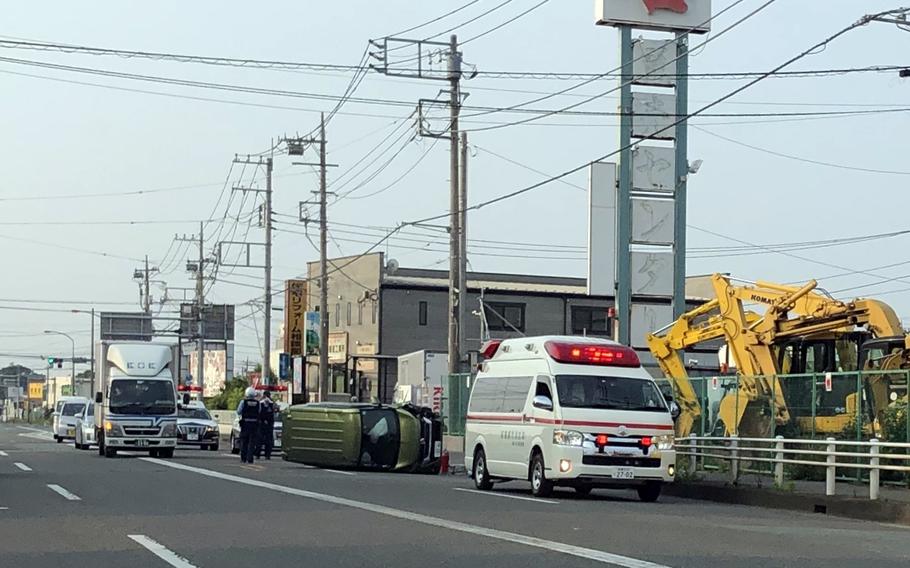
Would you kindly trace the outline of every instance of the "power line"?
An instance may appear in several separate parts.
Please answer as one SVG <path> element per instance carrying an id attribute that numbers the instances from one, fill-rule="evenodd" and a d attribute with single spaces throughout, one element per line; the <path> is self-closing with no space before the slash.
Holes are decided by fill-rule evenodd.
<path id="1" fill-rule="evenodd" d="M 120 260 L 127 260 L 133 262 L 144 262 L 144 259 L 141 259 L 94 250 L 85 249 L 54 243 L 0 234 L 0 239 L 15 241 L 38 245 L 65 250 Z"/>
<path id="2" fill-rule="evenodd" d="M 550 0 L 543 0 L 535 5 L 514 16 L 502 23 L 485 31 L 460 42 L 463 45 L 495 32 L 504 27 L 518 20 L 546 4 Z"/>
<path id="3" fill-rule="evenodd" d="M 417 25 L 389 35 L 396 36 L 400 36 L 435 23 L 447 17 L 455 14 L 479 2 L 479 0 L 471 0 L 465 4 L 441 15 Z"/>

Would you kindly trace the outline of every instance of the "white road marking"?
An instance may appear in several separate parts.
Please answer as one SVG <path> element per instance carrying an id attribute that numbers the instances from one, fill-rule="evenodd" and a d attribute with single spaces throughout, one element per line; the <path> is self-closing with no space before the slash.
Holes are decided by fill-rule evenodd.
<path id="1" fill-rule="evenodd" d="M 131 539 L 148 550 L 152 553 L 172 566 L 176 568 L 197 568 L 192 564 L 186 559 L 178 555 L 157 542 L 144 535 L 126 535 Z"/>
<path id="2" fill-rule="evenodd" d="M 0 457 L 8 457 L 8 454 L 4 451 L 0 451 Z"/>
<path id="3" fill-rule="evenodd" d="M 454 521 L 390 507 L 276 484 L 153 458 L 139 458 L 140 460 L 209 477 L 297 496 L 361 510 L 436 527 L 527 546 L 587 559 L 624 568 L 670 568 L 666 566 L 643 560 L 602 551 L 481 526 Z"/>
<path id="4" fill-rule="evenodd" d="M 550 500 L 538 498 L 522 496 L 499 492 L 474 490 L 465 488 L 453 488 L 456 491 L 479 494 L 481 495 L 508 498 L 527 501 L 549 504 L 559 504 L 559 501 Z"/>
<path id="5" fill-rule="evenodd" d="M 20 462 L 17 462 L 13 464 L 22 471 L 29 472 L 33 470 L 28 466 Z"/>
<path id="6" fill-rule="evenodd" d="M 328 469 L 316 468 L 321 470 L 324 471 L 339 474 L 350 476 L 355 476 L 356 474 L 357 473 L 342 470 Z"/>
<path id="7" fill-rule="evenodd" d="M 0 510 L 7 510 L 10 508 L 6 507 L 0 507 Z"/>
<path id="8" fill-rule="evenodd" d="M 47 487 L 59 494 L 68 500 L 73 501 L 79 501 L 82 499 L 80 497 L 72 493 L 61 486 L 56 484 L 47 484 Z"/>
<path id="9" fill-rule="evenodd" d="M 25 426 L 18 426 L 16 427 L 23 430 L 27 430 L 37 432 L 50 434 L 50 431 L 45 429 L 38 428 Z"/>

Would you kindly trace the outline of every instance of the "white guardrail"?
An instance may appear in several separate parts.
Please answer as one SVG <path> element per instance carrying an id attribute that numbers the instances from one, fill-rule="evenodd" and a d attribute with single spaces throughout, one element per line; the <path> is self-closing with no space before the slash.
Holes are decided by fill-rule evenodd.
<path id="1" fill-rule="evenodd" d="M 688 456 L 690 472 L 698 471 L 699 460 L 711 458 L 729 461 L 730 467 L 730 477 L 734 482 L 738 479 L 742 463 L 762 463 L 773 464 L 773 476 L 777 485 L 782 486 L 784 482 L 784 465 L 797 465 L 824 468 L 826 472 L 826 495 L 835 495 L 836 469 L 869 470 L 869 499 L 876 501 L 879 497 L 881 471 L 910 472 L 910 444 L 882 442 L 876 439 L 868 441 L 850 441 L 828 438 L 824 440 L 786 439 L 781 436 L 769 438 L 718 437 L 691 436 L 677 439 L 677 455 Z M 809 458 L 823 458 L 815 461 Z"/>

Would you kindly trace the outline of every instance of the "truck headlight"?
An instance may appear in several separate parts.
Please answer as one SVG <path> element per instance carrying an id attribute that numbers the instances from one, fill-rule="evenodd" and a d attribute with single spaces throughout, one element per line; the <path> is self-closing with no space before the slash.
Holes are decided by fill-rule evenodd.
<path id="1" fill-rule="evenodd" d="M 652 436 L 652 445 L 657 447 L 658 450 L 668 451 L 673 449 L 675 444 L 675 436 L 672 434 L 666 434 L 664 435 Z"/>
<path id="2" fill-rule="evenodd" d="M 163 425 L 162 431 L 162 437 L 177 437 L 177 426 L 175 422 L 170 422 Z"/>
<path id="3" fill-rule="evenodd" d="M 571 446 L 583 446 L 584 436 L 581 432 L 569 430 L 560 430 L 558 429 L 553 431 L 553 443 L 558 445 Z"/>
<path id="4" fill-rule="evenodd" d="M 107 436 L 111 436 L 116 437 L 123 436 L 123 434 L 121 426 L 115 422 L 105 420 L 103 424 L 106 437 Z"/>

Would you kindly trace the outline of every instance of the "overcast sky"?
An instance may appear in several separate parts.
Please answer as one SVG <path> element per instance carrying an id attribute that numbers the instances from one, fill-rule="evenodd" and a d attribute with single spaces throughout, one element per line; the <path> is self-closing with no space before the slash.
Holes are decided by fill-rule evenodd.
<path id="1" fill-rule="evenodd" d="M 230 185 L 250 182 L 262 172 L 230 164 L 235 153 L 261 152 L 283 134 L 308 133 L 335 102 L 310 98 L 228 92 L 97 76 L 0 60 L 0 249 L 5 273 L 0 283 L 0 363 L 42 364 L 14 354 L 68 354 L 66 338 L 42 336 L 44 328 L 74 333 L 78 354 L 87 355 L 89 318 L 70 309 L 131 310 L 138 307 L 138 287 L 131 277 L 146 253 L 171 288 L 193 286 L 185 269 L 186 245 L 172 242 L 174 234 L 194 233 L 205 219 L 209 235 L 261 241 L 262 230 L 247 223 L 255 200 L 231 194 Z M 689 183 L 689 275 L 725 271 L 743 278 L 794 281 L 816 278 L 839 295 L 882 297 L 906 319 L 910 314 L 910 264 L 877 268 L 907 261 L 907 235 L 774 254 L 760 248 L 720 248 L 836 239 L 908 230 L 907 143 L 910 83 L 893 72 L 768 79 L 711 111 L 731 115 L 696 118 L 689 135 L 689 156 L 705 163 Z M 6 4 L 0 36 L 120 49 L 357 65 L 368 41 L 422 24 L 469 1 L 232 2 L 32 2 Z M 445 212 L 448 206 L 448 146 L 428 139 L 411 140 L 413 107 L 349 101 L 328 127 L 331 190 L 349 195 L 330 208 L 334 255 L 360 253 L 382 233 L 357 227 L 382 227 Z M 469 215 L 469 238 L 565 246 L 547 254 L 509 249 L 510 245 L 475 242 L 469 258 L 474 270 L 585 276 L 586 171 Z M 479 202 L 532 184 L 556 174 L 600 157 L 619 146 L 615 117 L 561 115 L 523 125 L 471 132 L 470 203 Z M 603 73 L 618 64 L 618 33 L 595 25 L 590 0 L 552 0 L 527 15 L 464 46 L 464 60 L 480 70 Z M 693 54 L 691 73 L 766 71 L 869 13 L 896 7 L 895 0 L 780 0 Z M 174 78 L 336 96 L 347 87 L 351 73 L 219 67 L 177 62 L 0 49 L 0 57 Z M 853 31 L 792 67 L 803 70 L 906 64 L 910 35 L 894 26 L 878 23 Z M 464 83 L 469 106 L 504 107 L 580 84 L 581 79 L 492 78 L 481 75 Z M 274 182 L 277 228 L 298 231 L 297 204 L 318 187 L 314 172 L 278 155 Z M 413 228 L 381 248 L 405 267 L 446 267 L 445 235 Z M 371 74 L 360 84 L 356 98 L 414 102 L 436 96 L 443 83 Z M 305 236 L 281 231 L 275 233 L 275 281 L 298 275 L 318 255 Z M 224 268 L 209 297 L 216 302 L 245 302 L 256 296 L 261 270 Z M 465 40 L 512 19 L 539 0 L 515 0 L 456 31 Z M 406 35 L 417 39 L 443 32 L 501 4 L 500 0 L 481 0 L 466 9 Z M 744 80 L 691 80 L 690 111 L 742 85 Z M 616 86 L 604 78 L 529 107 L 558 109 Z M 237 359 L 259 359 L 253 318 L 238 323 Z M 495 113 L 469 118 L 479 111 L 466 109 L 463 127 L 473 129 L 529 118 L 528 114 Z M 746 0 L 714 21 L 714 36 L 765 2 Z M 618 100 L 609 94 L 577 109 L 614 113 Z M 873 111 L 854 115 L 790 116 L 829 111 Z M 125 226 L 90 224 L 122 220 L 155 222 Z M 154 285 L 153 298 L 161 299 L 164 285 Z M 714 13 L 733 3 L 715 0 Z M 136 190 L 168 189 L 137 196 Z"/>

